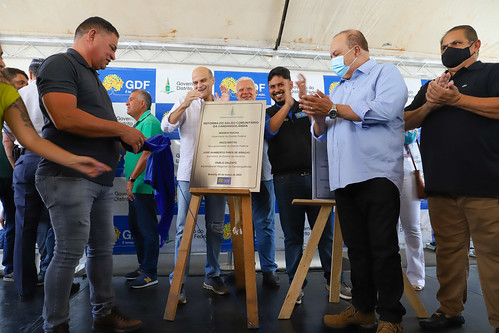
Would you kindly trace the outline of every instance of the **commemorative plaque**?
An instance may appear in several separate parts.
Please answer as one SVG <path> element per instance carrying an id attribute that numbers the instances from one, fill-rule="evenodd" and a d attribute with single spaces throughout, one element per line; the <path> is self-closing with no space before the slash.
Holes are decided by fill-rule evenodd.
<path id="1" fill-rule="evenodd" d="M 202 106 L 191 174 L 190 186 L 196 188 L 222 188 L 247 189 L 253 192 L 258 192 L 260 186 L 265 123 L 265 114 L 266 108 L 265 101 L 231 101 L 229 102 L 205 102 Z"/>

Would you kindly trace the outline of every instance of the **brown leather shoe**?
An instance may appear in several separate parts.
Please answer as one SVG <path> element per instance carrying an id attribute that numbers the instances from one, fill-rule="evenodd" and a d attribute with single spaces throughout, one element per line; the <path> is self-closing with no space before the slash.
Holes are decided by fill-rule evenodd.
<path id="1" fill-rule="evenodd" d="M 376 333 L 402 333 L 403 331 L 402 325 L 400 323 L 396 323 L 388 322 L 380 320 L 378 326 Z"/>
<path id="2" fill-rule="evenodd" d="M 376 323 L 376 317 L 374 312 L 368 313 L 362 313 L 357 310 L 352 304 L 345 310 L 337 315 L 325 315 L 323 320 L 325 325 L 331 328 L 344 328 L 348 326 L 360 326 L 363 328 L 371 328 L 375 327 Z"/>
<path id="3" fill-rule="evenodd" d="M 138 330 L 142 325 L 142 321 L 136 319 L 132 319 L 127 317 L 120 312 L 117 307 L 113 307 L 111 312 L 108 316 L 93 319 L 93 329 L 98 330 L 106 330 L 106 332 L 112 331 L 118 333 L 132 332 Z"/>

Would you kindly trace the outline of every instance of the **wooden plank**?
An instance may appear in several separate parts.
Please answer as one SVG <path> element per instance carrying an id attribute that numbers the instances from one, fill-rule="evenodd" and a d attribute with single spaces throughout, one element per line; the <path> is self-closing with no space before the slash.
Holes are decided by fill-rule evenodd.
<path id="1" fill-rule="evenodd" d="M 170 287 L 167 303 L 165 308 L 164 319 L 171 321 L 174 321 L 178 305 L 178 301 L 186 266 L 191 246 L 195 223 L 197 218 L 202 197 L 202 195 L 196 194 L 192 195 L 189 208 L 192 214 L 187 214 L 186 221 L 182 238 L 180 245 L 171 286 Z"/>
<path id="2" fill-rule="evenodd" d="M 212 189 L 202 188 L 190 188 L 190 193 L 192 194 L 209 195 L 214 195 L 235 196 L 244 196 L 249 194 L 247 193 L 250 193 L 248 189 L 236 189 L 216 188 Z"/>
<path id="3" fill-rule="evenodd" d="M 319 206 L 326 206 L 324 205 L 334 206 L 336 202 L 334 201 L 336 200 L 326 200 L 298 199 L 293 199 L 292 204 L 297 205 Z"/>
<path id="4" fill-rule="evenodd" d="M 428 318 L 430 317 L 424 305 L 409 281 L 403 269 L 402 268 L 402 272 L 404 284 L 404 292 L 411 305 L 416 313 L 417 317 L 423 319 Z"/>
<path id="5" fill-rule="evenodd" d="M 278 319 L 289 319 L 294 308 L 298 296 L 306 276 L 315 252 L 332 209 L 332 204 L 322 205 L 313 228 L 304 252 L 300 261 L 296 272 L 287 294 L 283 305 L 279 314 Z M 293 204 L 296 202 L 293 199 Z"/>
<path id="6" fill-rule="evenodd" d="M 246 289 L 247 317 L 248 315 L 248 328 L 253 329 L 259 328 L 256 281 L 255 264 L 254 237 L 252 216 L 251 197 L 249 190 L 247 195 L 242 197 L 242 203 L 241 207 L 244 248 L 245 281 Z"/>
<path id="7" fill-rule="evenodd" d="M 243 238 L 242 231 L 238 234 L 233 233 L 234 228 L 241 228 L 241 208 L 240 197 L 234 196 L 229 196 L 228 199 L 229 205 L 229 209 L 231 225 L 231 232 L 232 246 L 234 262 L 234 272 L 236 280 L 235 284 L 237 289 L 241 290 L 245 288 L 245 279 Z"/>
<path id="8" fill-rule="evenodd" d="M 343 241 L 338 214 L 338 210 L 335 206 L 334 223 L 333 242 L 332 255 L 331 274 L 330 285 L 329 302 L 339 303 L 339 299 L 339 295 L 341 282 L 342 260 L 343 254 Z"/>

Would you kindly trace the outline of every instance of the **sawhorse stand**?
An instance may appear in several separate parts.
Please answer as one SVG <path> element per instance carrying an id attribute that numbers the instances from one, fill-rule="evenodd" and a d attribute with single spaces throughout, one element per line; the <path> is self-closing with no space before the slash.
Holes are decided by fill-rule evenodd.
<path id="1" fill-rule="evenodd" d="M 192 195 L 189 209 L 191 213 L 187 215 L 183 236 L 180 245 L 174 272 L 172 283 L 170 287 L 169 293 L 164 315 L 164 320 L 174 321 L 178 304 L 178 301 L 188 257 L 190 251 L 194 229 L 199 210 L 200 205 L 203 195 L 219 195 L 228 196 L 232 230 L 241 230 L 241 233 L 232 235 L 236 281 L 236 287 L 240 289 L 245 287 L 247 308 L 248 328 L 259 328 L 256 283 L 254 249 L 254 240 L 251 201 L 251 194 L 249 190 L 245 189 L 215 189 L 191 188 L 190 191 Z"/>
<path id="2" fill-rule="evenodd" d="M 296 199 L 291 203 L 299 205 L 307 205 L 320 206 L 320 210 L 303 254 L 292 282 L 287 294 L 283 305 L 279 314 L 278 319 L 289 319 L 294 308 L 298 296 L 314 255 L 332 209 L 337 203 L 333 200 L 314 200 Z M 339 302 L 339 294 L 341 282 L 342 257 L 343 253 L 343 240 L 337 210 L 334 215 L 334 223 L 333 242 L 331 272 L 329 302 Z M 409 281 L 404 271 L 402 271 L 404 282 L 404 292 L 414 310 L 419 318 L 429 318 L 428 313 Z"/>

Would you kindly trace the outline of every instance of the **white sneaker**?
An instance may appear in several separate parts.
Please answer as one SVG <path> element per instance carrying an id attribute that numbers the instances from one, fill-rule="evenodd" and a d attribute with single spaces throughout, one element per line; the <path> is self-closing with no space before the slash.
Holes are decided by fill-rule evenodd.
<path id="1" fill-rule="evenodd" d="M 181 290 L 179 295 L 178 304 L 185 304 L 187 303 L 185 291 L 184 289 L 184 285 L 182 284 Z"/>
<path id="2" fill-rule="evenodd" d="M 14 274 L 12 271 L 11 273 L 5 274 L 3 278 L 3 281 L 8 282 L 13 282 L 14 280 Z"/>
<path id="3" fill-rule="evenodd" d="M 298 305 L 302 304 L 303 299 L 304 297 L 304 293 L 303 289 L 301 289 L 296 301 L 297 306 Z"/>
<path id="4" fill-rule="evenodd" d="M 351 287 L 349 287 L 345 282 L 341 282 L 343 283 L 340 286 L 340 298 L 347 300 L 351 300 L 352 298 Z"/>

